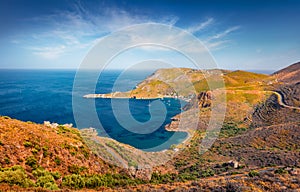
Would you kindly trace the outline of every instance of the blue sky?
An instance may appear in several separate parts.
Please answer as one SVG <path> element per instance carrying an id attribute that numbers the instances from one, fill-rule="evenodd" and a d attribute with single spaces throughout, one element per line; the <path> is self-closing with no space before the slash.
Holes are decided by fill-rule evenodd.
<path id="1" fill-rule="evenodd" d="M 41 0 L 2 0 L 0 4 L 0 21 L 1 25 L 0 36 L 0 68 L 77 68 L 87 53 L 102 37 L 120 29 L 131 25 L 152 22 L 165 24 L 181 28 L 191 33 L 201 40 L 210 51 L 220 68 L 236 70 L 236 69 L 253 70 L 277 70 L 300 60 L 300 1 L 294 0 L 246 1 L 223 1 L 219 0 L 201 1 L 180 1 L 174 0 L 160 1 L 156 0 L 150 1 L 135 0 L 129 1 L 115 1 L 111 0 L 101 1 Z M 130 61 L 131 57 L 138 54 L 147 56 L 147 52 L 135 51 L 124 56 L 114 62 Z M 126 62 L 114 66 L 122 68 L 126 66 Z"/>

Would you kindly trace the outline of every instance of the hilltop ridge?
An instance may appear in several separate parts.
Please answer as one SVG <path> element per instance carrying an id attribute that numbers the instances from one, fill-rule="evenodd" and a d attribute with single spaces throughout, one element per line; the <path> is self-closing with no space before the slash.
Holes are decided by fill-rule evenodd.
<path id="1" fill-rule="evenodd" d="M 201 70 L 186 68 L 169 68 L 165 69 L 159 69 L 149 76 L 146 79 L 139 83 L 137 85 L 133 90 L 126 92 L 118 92 L 102 94 L 92 94 L 84 95 L 85 98 L 124 98 L 147 99 L 170 97 L 173 98 L 179 98 L 188 100 L 194 95 L 202 91 L 206 91 L 212 89 L 225 88 L 223 87 L 229 88 L 233 87 L 235 88 L 245 86 L 245 87 L 258 86 L 264 86 L 268 82 L 272 80 L 270 76 L 266 75 L 249 72 L 238 70 L 239 71 L 220 70 L 216 69 L 206 70 Z"/>

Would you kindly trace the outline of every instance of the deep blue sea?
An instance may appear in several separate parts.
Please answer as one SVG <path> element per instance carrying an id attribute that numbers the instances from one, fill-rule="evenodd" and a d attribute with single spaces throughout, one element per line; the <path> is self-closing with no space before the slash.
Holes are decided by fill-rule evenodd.
<path id="1" fill-rule="evenodd" d="M 0 115 L 5 116 L 9 116 L 24 121 L 30 121 L 38 123 L 42 123 L 45 121 L 56 122 L 60 124 L 71 123 L 79 129 L 93 127 L 99 130 L 101 136 L 101 130 L 97 123 L 88 114 L 89 109 L 88 107 L 91 102 L 95 102 L 95 107 L 100 121 L 107 135 L 112 138 L 119 141 L 147 151 L 157 151 L 169 148 L 171 144 L 176 144 L 182 142 L 187 137 L 187 133 L 181 132 L 169 132 L 164 129 L 165 124 L 170 123 L 170 118 L 181 112 L 182 101 L 174 99 L 166 99 L 162 100 L 167 110 L 167 114 L 162 125 L 158 129 L 151 133 L 147 134 L 140 134 L 128 131 L 121 126 L 114 116 L 111 104 L 111 99 L 89 99 L 83 98 L 83 95 L 91 93 L 92 83 L 89 82 L 92 77 L 99 76 L 96 72 L 90 71 L 86 71 L 86 76 L 82 81 L 82 85 L 78 88 L 76 92 L 73 92 L 73 83 L 76 72 L 75 70 L 0 70 Z M 144 122 L 150 120 L 149 106 L 153 100 L 141 100 L 129 99 L 129 106 L 130 112 L 137 121 Z M 104 71 L 99 77 L 94 93 L 108 93 L 112 91 L 113 84 L 121 71 Z M 132 89 L 136 84 L 144 79 L 151 74 L 151 71 L 133 71 L 126 74 L 120 82 L 119 91 L 126 91 Z M 72 108 L 72 93 L 79 103 L 83 121 L 81 121 L 80 125 L 76 125 Z M 118 99 L 114 102 L 121 105 L 128 101 L 125 99 Z M 147 127 L 137 127 L 134 129 L 147 129 Z M 155 118 L 160 118 L 154 116 L 151 120 L 155 120 Z M 120 109 L 122 114 L 122 108 Z"/>

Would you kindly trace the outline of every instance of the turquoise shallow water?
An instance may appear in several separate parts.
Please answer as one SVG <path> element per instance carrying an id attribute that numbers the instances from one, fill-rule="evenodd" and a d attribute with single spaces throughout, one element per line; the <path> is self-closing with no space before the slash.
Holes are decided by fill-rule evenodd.
<path id="1" fill-rule="evenodd" d="M 110 99 L 95 99 L 95 106 L 102 128 L 91 118 L 89 117 L 87 105 L 94 100 L 82 98 L 83 95 L 91 93 L 91 84 L 89 81 L 90 77 L 97 75 L 96 73 L 87 71 L 86 76 L 77 92 L 72 92 L 73 88 L 73 82 L 76 72 L 72 70 L 0 70 L 0 115 L 5 115 L 25 121 L 31 121 L 39 123 L 46 121 L 56 122 L 60 124 L 69 123 L 73 123 L 78 129 L 92 127 L 98 129 L 100 136 L 105 130 L 106 135 L 121 142 L 129 144 L 137 148 L 150 151 L 157 151 L 169 148 L 171 144 L 176 144 L 182 142 L 187 137 L 187 133 L 181 132 L 169 132 L 164 130 L 164 126 L 169 123 L 171 117 L 181 112 L 182 101 L 174 99 L 165 99 L 161 102 L 166 106 L 167 114 L 162 125 L 152 133 L 146 134 L 139 134 L 128 131 L 118 123 L 113 113 Z M 141 100 L 129 99 L 129 108 L 131 113 L 135 119 L 140 122 L 145 122 L 150 119 L 149 104 L 154 100 Z M 112 91 L 112 87 L 116 79 L 120 73 L 119 71 L 106 71 L 100 75 L 96 88 L 96 93 L 108 93 Z M 148 71 L 140 71 L 138 72 L 128 72 L 120 82 L 119 91 L 126 91 L 131 89 L 139 82 L 152 73 Z M 81 112 L 83 115 L 80 125 L 76 125 L 72 108 L 72 94 L 80 102 Z M 125 99 L 118 99 L 113 102 L 121 105 L 128 101 Z M 133 129 L 146 129 L 151 127 L 133 127 Z M 151 118 L 152 122 L 158 119 L 158 115 Z M 122 108 L 118 111 L 122 114 Z"/>

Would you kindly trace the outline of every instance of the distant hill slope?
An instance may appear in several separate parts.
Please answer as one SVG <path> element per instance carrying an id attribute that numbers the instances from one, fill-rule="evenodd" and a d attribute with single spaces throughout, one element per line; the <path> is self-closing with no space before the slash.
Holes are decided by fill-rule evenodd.
<path id="1" fill-rule="evenodd" d="M 293 84 L 299 82 L 300 82 L 300 62 L 298 62 L 276 72 L 272 75 L 275 77 L 281 82 Z"/>
<path id="2" fill-rule="evenodd" d="M 160 69 L 156 71 L 144 80 L 137 85 L 135 89 L 127 92 L 118 92 L 107 94 L 91 94 L 83 96 L 89 98 L 144 98 L 151 98 L 174 97 L 188 98 L 192 95 L 197 94 L 202 91 L 208 91 L 208 90 L 221 88 L 223 87 L 237 89 L 235 88 L 244 89 L 256 89 L 266 85 L 271 79 L 269 75 L 260 74 L 238 70 L 239 71 L 219 70 L 214 69 L 208 70 L 201 70 L 186 68 L 171 68 L 169 69 Z"/>

